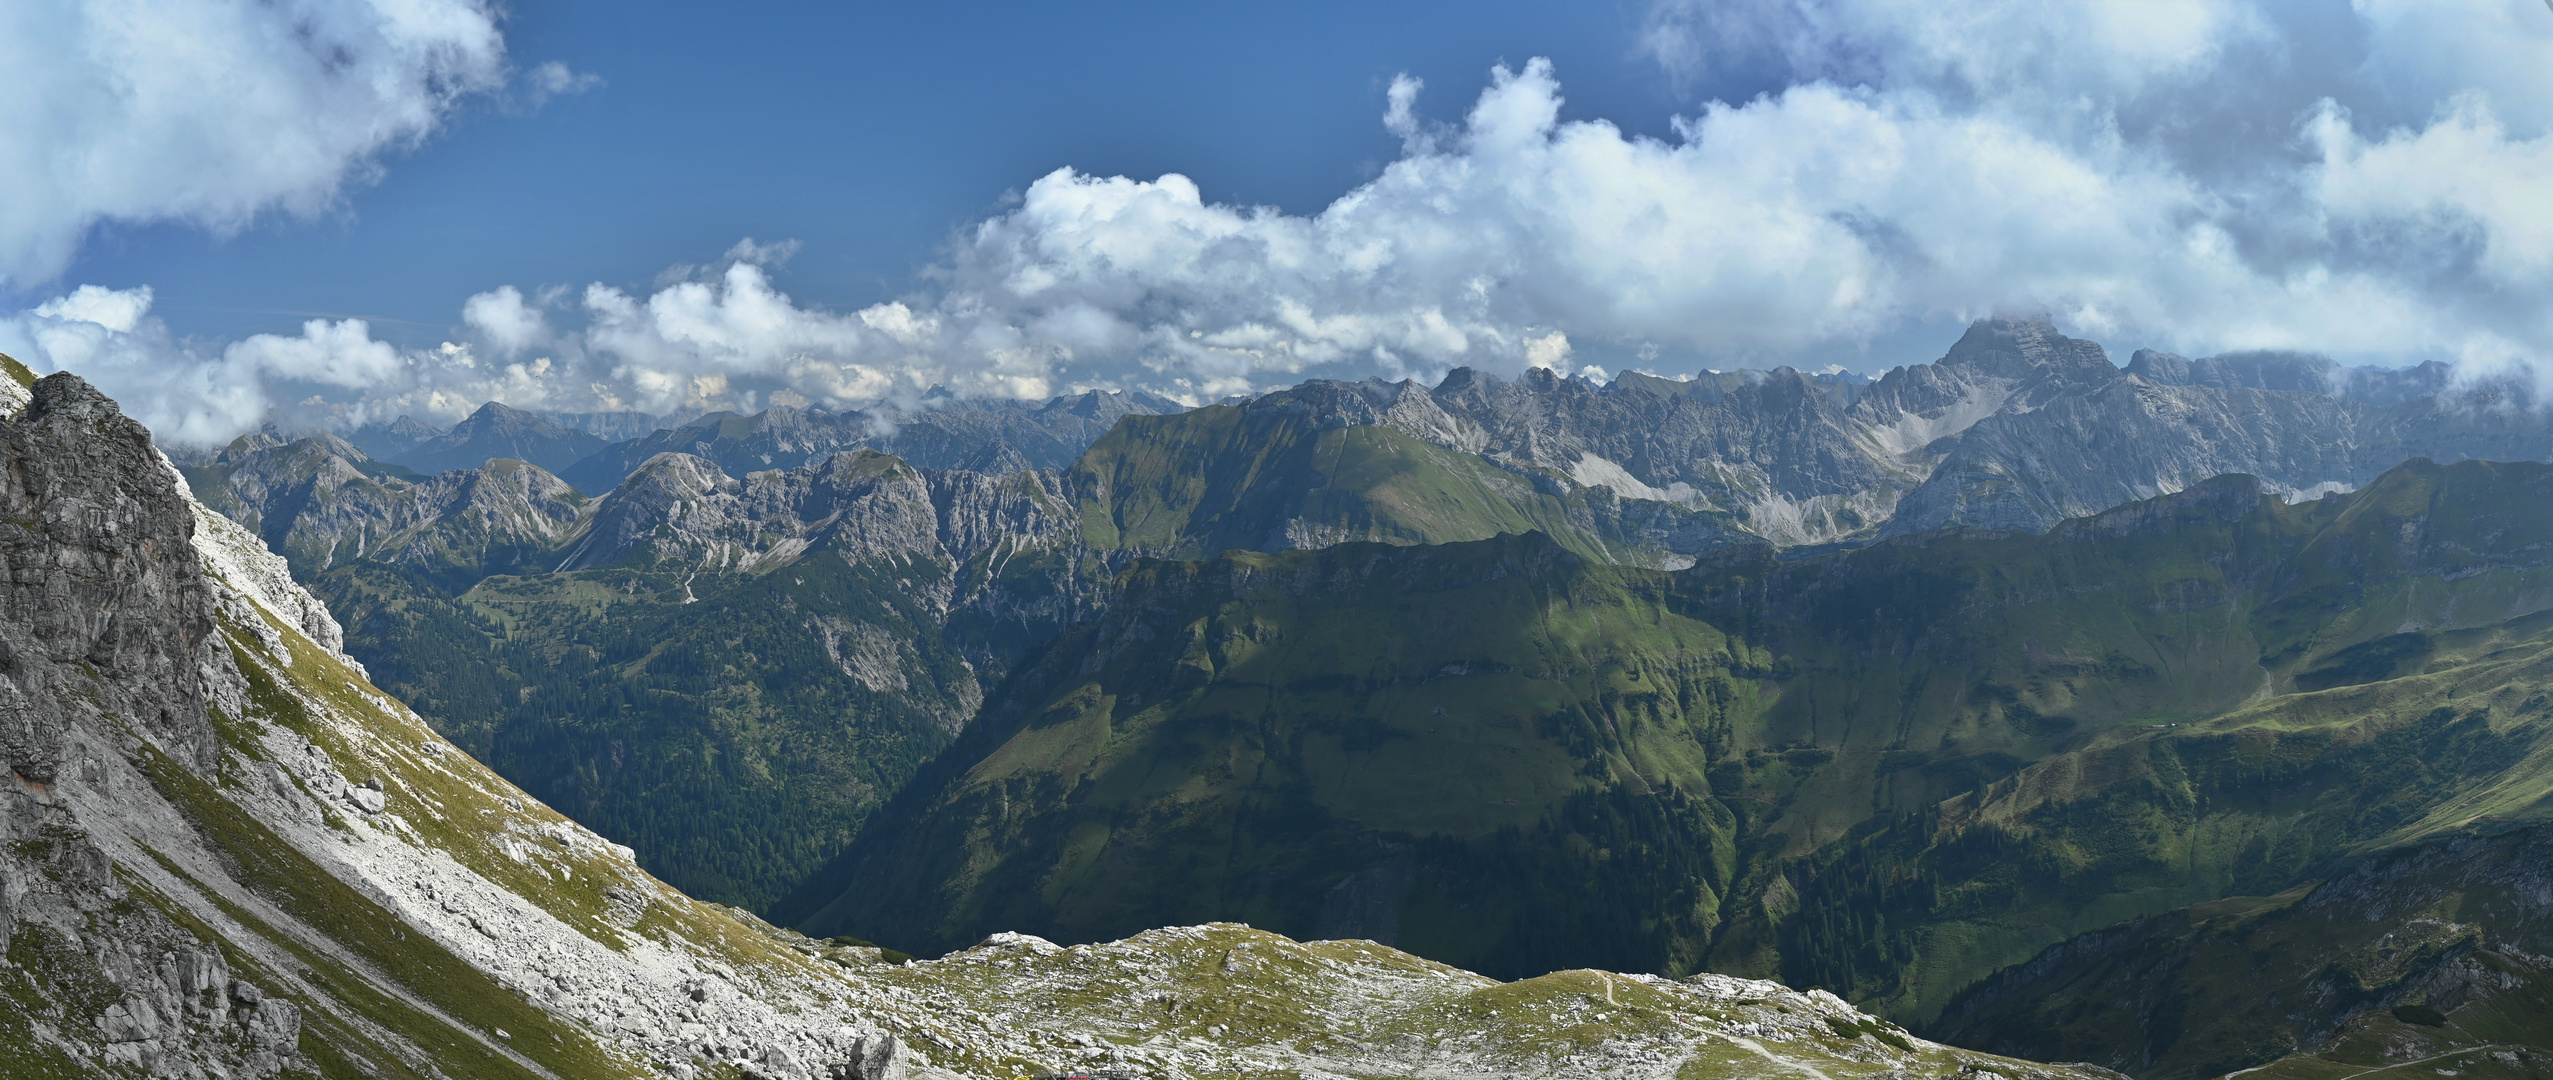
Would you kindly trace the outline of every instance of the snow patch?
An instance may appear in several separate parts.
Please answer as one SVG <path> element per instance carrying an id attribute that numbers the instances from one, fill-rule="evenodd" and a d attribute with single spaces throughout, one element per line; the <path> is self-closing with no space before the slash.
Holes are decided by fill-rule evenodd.
<path id="1" fill-rule="evenodd" d="M 2014 381 L 1997 378 L 1979 378 L 1969 384 L 1960 399 L 1929 415 L 1905 411 L 1891 424 L 1866 426 L 1865 431 L 1871 441 L 1888 454 L 1902 458 L 1913 456 L 1938 439 L 1959 433 L 2001 410 L 2013 395 Z"/>
<path id="2" fill-rule="evenodd" d="M 1711 508 L 1709 498 L 1686 482 L 1676 481 L 1664 488 L 1653 487 L 1634 476 L 1618 463 L 1594 454 L 1583 454 L 1570 471 L 1571 478 L 1582 487 L 1607 487 L 1623 498 L 1671 503 L 1699 511 Z"/>
<path id="3" fill-rule="evenodd" d="M 1874 528 L 1892 519 L 1901 494 L 1889 485 L 1853 493 L 1821 495 L 1796 500 L 1775 491 L 1744 507 L 1748 528 L 1766 541 L 1784 547 L 1835 542 Z"/>
<path id="4" fill-rule="evenodd" d="M 2265 487 L 2287 504 L 2291 505 L 2320 499 L 2328 495 L 2349 493 L 2357 489 L 2357 485 L 2338 480 L 2328 480 L 2301 488 L 2290 488 L 2280 485 L 2265 483 Z"/>

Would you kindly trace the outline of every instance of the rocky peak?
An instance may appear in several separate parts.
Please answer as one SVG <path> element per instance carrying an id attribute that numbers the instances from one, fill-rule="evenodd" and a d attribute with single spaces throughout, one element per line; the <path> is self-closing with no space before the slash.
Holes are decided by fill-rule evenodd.
<path id="1" fill-rule="evenodd" d="M 689 454 L 666 452 L 654 455 L 600 501 L 592 529 L 567 558 L 560 569 L 580 569 L 612 561 L 655 534 L 659 526 L 697 525 L 723 520 L 743 486 L 709 460 Z"/>
<path id="2" fill-rule="evenodd" d="M 2231 525 L 2257 513 L 2268 493 L 2258 478 L 2243 474 L 2224 474 L 2162 497 L 2123 505 L 2091 516 L 2064 521 L 2048 532 L 2052 538 L 2116 536 L 2157 529 L 2173 524 Z"/>
<path id="3" fill-rule="evenodd" d="M 527 462 L 499 457 L 480 469 L 463 471 L 456 479 L 460 506 L 485 512 L 509 513 L 526 508 L 548 518 L 567 520 L 576 517 L 576 508 L 585 501 L 581 494 L 553 474 Z"/>
<path id="4" fill-rule="evenodd" d="M 485 403 L 456 425 L 449 434 L 503 431 L 556 429 L 564 430 L 561 426 L 536 415 L 493 400 Z"/>
<path id="5" fill-rule="evenodd" d="M 821 547 L 853 560 L 926 556 L 960 564 L 991 545 L 1036 546 L 1070 539 L 1072 518 L 1059 474 L 1030 472 L 1002 478 L 963 472 L 924 472 L 891 455 L 863 449 L 832 454 L 793 469 L 757 471 L 738 481 L 707 459 L 685 454 L 660 454 L 600 502 L 592 529 L 561 567 L 578 570 L 610 563 L 646 547 L 657 560 L 678 560 L 713 569 L 766 569 Z"/>
<path id="6" fill-rule="evenodd" d="M 79 377 L 58 373 L 35 382 L 29 406 L 0 427 L 0 557 L 11 571 L 0 587 L 0 749 L 13 773 L 32 782 L 49 782 L 60 762 L 64 714 L 84 701 L 147 726 L 199 767 L 209 762 L 212 740 L 197 676 L 213 628 L 192 543 L 196 523 L 178 479 L 152 445 L 147 431 Z"/>
<path id="7" fill-rule="evenodd" d="M 2098 343 L 2062 336 L 2045 313 L 2025 315 L 1999 315 L 1976 320 L 1940 361 L 1941 366 L 2005 378 L 2029 387 L 2033 397 L 2082 388 L 2116 379 L 2121 374 Z"/>
<path id="8" fill-rule="evenodd" d="M 1390 383 L 1376 377 L 1357 382 L 1315 380 L 1261 397 L 1242 407 L 1254 417 L 1287 415 L 1307 417 L 1323 430 L 1356 426 L 1387 426 L 1438 445 L 1476 452 L 1487 444 L 1479 425 L 1461 420 L 1441 409 L 1427 388 L 1410 379 Z"/>
<path id="9" fill-rule="evenodd" d="M 570 428 L 546 417 L 490 400 L 447 431 L 411 440 L 416 431 L 396 427 L 363 440 L 375 456 L 428 474 L 477 467 L 494 458 L 507 457 L 531 462 L 553 470 L 564 469 L 609 445 L 603 438 Z"/>
<path id="10" fill-rule="evenodd" d="M 1102 423 L 1111 423 L 1125 415 L 1153 415 L 1183 411 L 1187 407 L 1172 399 L 1156 394 L 1138 391 L 1112 391 L 1095 389 L 1055 398 L 1038 407 L 1041 412 L 1060 413 Z"/>

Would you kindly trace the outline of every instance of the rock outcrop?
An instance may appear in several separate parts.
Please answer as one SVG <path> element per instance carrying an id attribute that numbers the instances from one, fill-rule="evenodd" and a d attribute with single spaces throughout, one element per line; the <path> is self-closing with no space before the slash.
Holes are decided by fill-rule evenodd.
<path id="1" fill-rule="evenodd" d="M 2041 315 L 1981 319 L 1936 362 L 1900 368 L 1870 382 L 1782 369 L 1704 374 L 1683 382 L 1628 372 L 1606 386 L 1537 369 L 1514 382 L 1459 368 L 1438 385 L 1312 382 L 1252 402 L 1304 410 L 1325 424 L 1378 425 L 1581 487 L 1606 487 L 1624 499 L 1723 509 L 1738 515 L 1748 533 L 1781 546 L 1815 545 L 1959 526 L 2032 531 L 2233 472 L 2253 475 L 2290 498 L 2352 489 L 2408 458 L 2540 460 L 2553 453 L 2553 421 L 2513 386 L 2458 386 L 2441 365 L 2394 372 L 2345 368 L 2320 357 L 2248 353 L 2194 360 L 2144 350 L 2122 371 L 2092 342 L 2064 337 Z"/>
<path id="2" fill-rule="evenodd" d="M 890 410 L 836 412 L 816 408 L 777 406 L 752 416 L 717 413 L 606 448 L 561 473 L 582 490 L 599 493 L 613 488 L 660 453 L 676 452 L 712 460 L 724 471 L 739 476 L 763 469 L 792 469 L 840 452 L 867 449 L 892 454 L 922 469 L 1002 473 L 1026 469 L 1062 469 L 1123 416 L 1175 413 L 1186 408 L 1176 401 L 1142 392 L 1088 391 L 1038 402 L 934 399 L 930 408 L 909 412 Z"/>

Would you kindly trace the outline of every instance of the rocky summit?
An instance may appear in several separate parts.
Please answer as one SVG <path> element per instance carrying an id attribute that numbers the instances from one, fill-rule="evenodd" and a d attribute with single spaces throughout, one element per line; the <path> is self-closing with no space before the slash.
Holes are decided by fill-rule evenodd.
<path id="1" fill-rule="evenodd" d="M 1230 924 L 1154 930 L 1117 942 L 1068 948 L 1012 933 L 935 960 L 905 962 L 865 943 L 814 940 L 683 894 L 638 869 L 629 852 L 529 797 L 438 735 L 342 652 L 339 625 L 252 532 L 203 507 L 143 429 L 74 375 L 0 385 L 11 418 L 0 424 L 0 550 L 12 568 L 0 606 L 0 745 L 11 775 L 0 789 L 0 1036 L 9 1077 L 642 1077 L 1002 1077 L 1076 1067 L 1147 1076 L 1740 1075 L 1771 1067 L 1814 1077 L 1993 1076 L 2042 1080 L 2110 1074 L 1976 1054 L 1922 1040 L 1829 996 L 1746 980 L 1571 971 L 1505 984 L 1362 941 L 1300 942 Z"/>

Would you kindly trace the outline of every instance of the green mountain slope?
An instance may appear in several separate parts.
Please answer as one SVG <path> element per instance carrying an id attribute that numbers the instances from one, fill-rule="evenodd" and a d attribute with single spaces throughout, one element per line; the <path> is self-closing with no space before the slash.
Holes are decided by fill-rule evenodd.
<path id="1" fill-rule="evenodd" d="M 2517 643 L 2476 662 L 2421 676 L 2278 699 L 2224 717 L 2157 732 L 2120 732 L 2092 747 L 2056 757 L 1916 815 L 1824 849 L 1764 877 L 1763 901 L 1737 921 L 1782 975 L 1828 986 L 1913 1020 L 1927 1018 L 1963 986 L 2058 940 L 2130 917 L 2233 895 L 2274 893 L 2337 870 L 2369 852 L 2444 834 L 2506 827 L 2553 817 L 2553 749 L 2542 697 L 2553 688 L 2553 636 L 2539 616 L 2507 629 Z"/>
<path id="2" fill-rule="evenodd" d="M 652 872 L 719 902 L 765 906 L 843 847 L 857 823 L 974 713 L 985 681 L 1080 610 L 1074 554 L 1053 550 L 1051 521 L 1069 526 L 1069 504 L 1024 473 L 1009 480 L 921 472 L 866 450 L 742 483 L 691 457 L 663 456 L 606 498 L 589 501 L 541 469 L 509 460 L 420 480 L 370 462 L 340 440 L 319 436 L 286 444 L 253 436 L 187 470 L 207 498 L 258 531 L 344 619 L 349 649 L 457 744 L 588 825 L 634 847 Z"/>
<path id="3" fill-rule="evenodd" d="M 604 501 L 587 530 L 549 558 L 583 568 L 492 576 L 452 590 L 402 565 L 356 564 L 319 573 L 314 586 L 346 615 L 351 650 L 378 663 L 381 678 L 474 754 L 584 823 L 636 848 L 651 871 L 705 898 L 764 907 L 841 849 L 864 816 L 952 737 L 981 703 L 980 679 L 998 678 L 1023 639 L 1043 640 L 1076 608 L 1053 584 L 1072 559 L 1020 541 L 952 551 L 940 541 L 963 520 L 962 506 L 1027 496 L 982 484 L 939 508 L 922 475 L 892 458 L 860 451 L 804 471 L 700 490 L 678 484 L 712 475 L 686 473 L 654 488 L 645 472 Z M 799 498 L 798 511 L 719 517 L 708 511 L 764 498 Z"/>
<path id="4" fill-rule="evenodd" d="M 289 443 L 255 435 L 189 466 L 209 502 L 256 528 L 345 619 L 350 650 L 455 741 L 583 822 L 633 846 L 649 869 L 702 896 L 764 909 L 839 851 L 866 814 L 944 745 L 1012 666 L 1104 602 L 1112 571 L 1135 551 L 1326 542 L 1350 534 L 1417 543 L 1550 529 L 1593 558 L 1662 561 L 1723 540 L 1724 517 L 1516 472 L 1387 426 L 1320 427 L 1307 408 L 1255 408 L 1127 419 L 1073 475 L 930 473 L 869 450 L 819 456 L 795 468 L 733 477 L 699 456 L 656 454 L 604 497 L 589 500 L 539 468 L 508 460 L 419 480 L 324 435 Z"/>
<path id="5" fill-rule="evenodd" d="M 2227 898 L 2076 937 L 1988 980 L 1952 1004 L 1939 1027 L 1947 1038 L 2004 1052 L 2089 1059 L 2153 1080 L 2192 1080 L 2234 1072 L 2278 1078 L 2332 1077 L 2377 1071 L 2500 1078 L 2541 1076 L 2553 1062 L 2553 881 L 2553 829 L 2537 826 L 2486 837 L 2465 836 L 2412 845 L 2369 861 L 2329 881 L 2308 883 L 2275 896 Z"/>
<path id="6" fill-rule="evenodd" d="M 1943 532 L 1794 564 L 1738 551 L 1677 574 L 1594 563 L 1538 535 L 1414 549 L 1352 544 L 1317 552 L 1141 564 L 1103 621 L 1057 645 L 789 912 L 809 926 L 937 947 L 1006 924 L 1087 940 L 1153 922 L 1232 916 L 1294 934 L 1368 935 L 1493 973 L 1524 974 L 1583 962 L 1677 973 L 1707 966 L 1829 986 L 1911 1020 L 1931 1016 L 1958 988 L 2077 932 L 2310 873 L 2485 803 L 2522 818 L 2534 790 L 2532 714 L 2492 721 L 2487 738 L 2430 716 L 2458 694 L 2507 696 L 2534 679 L 2534 613 L 2553 606 L 2553 468 L 2414 462 L 2357 494 L 2290 506 L 2233 477 L 2032 536 Z M 2170 794 L 2124 758 L 2159 744 L 2187 754 L 2180 825 L 2124 815 Z M 2267 742 L 2281 767 L 2324 784 L 2311 799 L 2267 796 L 2251 752 Z M 2441 723 L 2458 752 L 2426 755 L 2417 778 L 2383 771 Z"/>
<path id="7" fill-rule="evenodd" d="M 1373 422 L 1341 423 L 1337 401 L 1360 388 L 1310 384 L 1238 406 L 1213 406 L 1173 416 L 1127 416 L 1092 446 L 1072 468 L 1085 542 L 1095 548 L 1180 558 L 1206 558 L 1227 550 L 1283 551 L 1359 540 L 1432 545 L 1538 530 L 1591 559 L 1645 565 L 1685 565 L 1690 555 L 1745 536 L 1729 514 L 1657 501 L 1620 499 L 1608 488 L 1583 486 L 1531 466 L 1505 465 L 1458 445 L 1464 436 L 1441 411 L 1413 417 L 1388 412 Z"/>
<path id="8" fill-rule="evenodd" d="M 1080 941 L 1194 913 L 1244 919 L 1299 936 L 1370 936 L 1503 972 L 1549 970 L 1592 945 L 1646 969 L 1663 955 L 1698 961 L 1730 862 L 1728 811 L 1704 797 L 1709 753 L 1697 738 L 1744 688 L 1708 677 L 1730 664 L 1724 635 L 1664 608 L 1663 575 L 1590 563 L 1533 534 L 1420 549 L 1358 544 L 1293 555 L 1232 554 L 1209 563 L 1145 562 L 1099 625 L 1065 640 L 1021 680 L 1027 695 L 987 712 L 948 759 L 973 766 L 906 818 L 881 826 L 843 874 L 857 884 L 811 925 L 854 927 L 933 949 L 989 925 L 1032 926 Z M 1411 866 L 1452 860 L 1491 880 L 1519 861 L 1544 891 L 1500 888 L 1458 897 L 1469 881 L 1411 883 Z M 1587 829 L 1622 838 L 1622 859 L 1584 843 Z M 1427 888 L 1443 893 L 1435 918 L 1408 911 Z M 1664 891 L 1682 899 L 1666 920 L 1647 907 Z"/>
<path id="9" fill-rule="evenodd" d="M 254 534 L 195 503 L 141 429 L 75 377 L 56 374 L 28 388 L 0 380 L 0 553 L 13 569 L 0 589 L 0 909 L 0 1076 L 480 1078 L 749 1077 L 761 1080 L 954 1080 L 1103 1065 L 1149 1075 L 1487 1075 L 1724 1076 L 1770 1067 L 1847 1080 L 1988 1071 L 2017 1080 L 2099 1080 L 2105 1073 L 1984 1056 L 1918 1040 L 1829 996 L 1715 976 L 1687 982 L 1580 970 L 1510 985 L 1361 942 L 1303 943 L 1229 924 L 1158 930 L 1107 945 L 1069 949 L 1010 933 L 944 959 L 892 965 L 875 947 L 811 940 L 683 895 L 640 871 L 629 855 L 465 756 L 377 687 L 337 646 L 337 625 Z"/>
<path id="10" fill-rule="evenodd" d="M 2016 718 L 2054 718 L 2079 745 L 1945 801 L 1916 803 L 1747 882 L 1758 903 L 1734 911 L 1715 961 L 1832 988 L 1911 1020 L 1927 1018 L 1963 985 L 2055 941 L 2114 921 L 2228 895 L 2274 893 L 2367 851 L 2446 831 L 2535 821 L 2546 813 L 2545 711 L 2527 704 L 2553 678 L 2548 659 L 2553 516 L 2542 513 L 2545 466 L 2411 463 L 2354 496 L 2268 511 L 2245 524 L 2255 541 L 2295 528 L 2276 562 L 2218 560 L 2202 545 L 2182 549 L 2195 576 L 2145 586 L 2137 610 L 2084 610 L 2071 627 L 2077 641 L 2118 641 L 2117 627 L 2134 627 L 2154 645 L 2108 676 L 2082 670 L 2083 646 L 2032 662 L 2031 646 L 2052 647 L 2051 628 L 2021 615 L 1996 643 L 2021 657 L 1996 684 L 1973 687 Z M 2144 709 L 2087 708 L 2085 686 L 2155 686 Z M 2175 688 L 2192 684 L 2240 689 L 2246 657 L 2254 687 L 2212 709 Z M 2131 724 L 2086 734 L 2081 721 L 2105 716 Z M 2221 656 L 2228 667 L 2199 668 L 2192 654 Z M 2201 652 L 2185 646 L 2210 639 L 2230 644 Z M 2222 605 L 2198 602 L 2221 589 Z"/>

